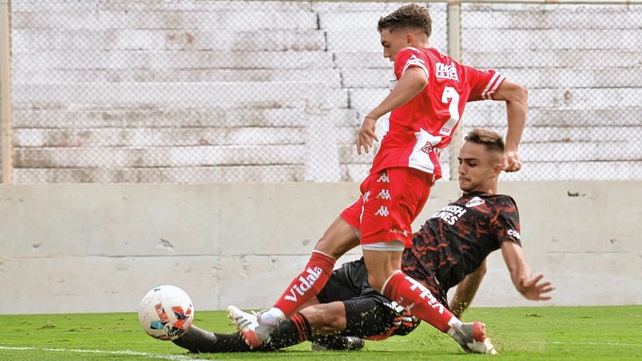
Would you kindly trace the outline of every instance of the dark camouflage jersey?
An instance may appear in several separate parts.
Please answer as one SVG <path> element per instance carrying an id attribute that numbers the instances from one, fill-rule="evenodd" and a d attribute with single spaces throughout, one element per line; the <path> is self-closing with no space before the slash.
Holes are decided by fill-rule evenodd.
<path id="1" fill-rule="evenodd" d="M 519 216 L 517 207 L 513 199 L 506 195 L 491 195 L 481 192 L 472 192 L 464 195 L 456 201 L 447 205 L 431 216 L 413 236 L 413 246 L 404 251 L 403 264 L 402 268 L 405 273 L 418 280 L 426 280 L 428 287 L 443 304 L 447 305 L 446 294 L 449 289 L 458 284 L 466 275 L 476 271 L 488 254 L 500 248 L 502 242 L 511 241 L 521 246 Z"/>

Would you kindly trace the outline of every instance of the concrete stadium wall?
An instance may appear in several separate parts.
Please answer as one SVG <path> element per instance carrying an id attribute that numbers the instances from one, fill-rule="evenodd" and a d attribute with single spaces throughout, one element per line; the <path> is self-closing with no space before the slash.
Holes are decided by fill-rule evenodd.
<path id="1" fill-rule="evenodd" d="M 197 310 L 223 309 L 232 303 L 245 308 L 267 308 L 306 262 L 317 238 L 344 207 L 357 197 L 358 185 L 353 183 L 314 184 L 308 183 L 257 183 L 253 184 L 162 185 L 121 184 L 117 185 L 26 185 L 0 186 L 0 283 L 3 291 L 0 297 L 0 314 L 19 314 L 135 311 L 142 296 L 152 287 L 161 284 L 175 284 L 190 293 Z M 527 259 L 535 273 L 544 273 L 557 287 L 552 302 L 536 303 L 524 300 L 514 291 L 499 252 L 491 255 L 489 272 L 473 306 L 582 305 L 642 304 L 642 228 L 640 207 L 642 195 L 640 182 L 510 182 L 502 183 L 500 191 L 514 196 L 520 208 L 523 241 Z M 438 182 L 417 226 L 446 203 L 460 196 L 456 182 Z M 344 259 L 360 257 L 358 249 Z"/>

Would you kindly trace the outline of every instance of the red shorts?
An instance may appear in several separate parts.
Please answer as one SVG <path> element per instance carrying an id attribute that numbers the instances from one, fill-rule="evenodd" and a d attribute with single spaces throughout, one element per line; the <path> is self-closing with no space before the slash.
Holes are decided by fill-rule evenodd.
<path id="1" fill-rule="evenodd" d="M 361 231 L 361 244 L 369 244 L 381 242 L 400 241 L 410 248 L 412 244 L 412 234 L 411 225 L 423 208 L 429 196 L 434 175 L 411 168 L 390 168 L 369 175 L 363 182 L 360 187 L 362 195 L 358 200 L 342 212 L 341 217 L 349 224 Z"/>

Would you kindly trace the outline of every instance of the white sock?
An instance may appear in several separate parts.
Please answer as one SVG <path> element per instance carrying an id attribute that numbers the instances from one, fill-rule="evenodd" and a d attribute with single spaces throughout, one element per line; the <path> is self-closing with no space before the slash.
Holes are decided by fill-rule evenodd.
<path id="1" fill-rule="evenodd" d="M 261 322 L 265 324 L 272 325 L 278 325 L 278 324 L 286 319 L 285 314 L 279 309 L 274 307 L 269 310 L 268 311 L 261 314 Z"/>
<path id="2" fill-rule="evenodd" d="M 455 332 L 454 328 L 453 327 L 458 324 L 462 324 L 462 322 L 460 320 L 453 316 L 449 321 L 448 323 L 450 327 L 450 328 L 447 333 L 449 335 L 452 337 Z"/>

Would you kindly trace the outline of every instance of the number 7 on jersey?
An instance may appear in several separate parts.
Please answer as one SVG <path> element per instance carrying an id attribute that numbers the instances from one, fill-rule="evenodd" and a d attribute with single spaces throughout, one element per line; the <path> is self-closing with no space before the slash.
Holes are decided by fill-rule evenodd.
<path id="1" fill-rule="evenodd" d="M 459 102 L 460 97 L 456 90 L 452 87 L 446 86 L 442 95 L 442 102 L 447 104 L 450 99 L 449 111 L 450 117 L 449 119 L 440 130 L 440 135 L 449 136 L 452 132 L 454 128 L 460 120 L 460 116 L 458 108 Z"/>

